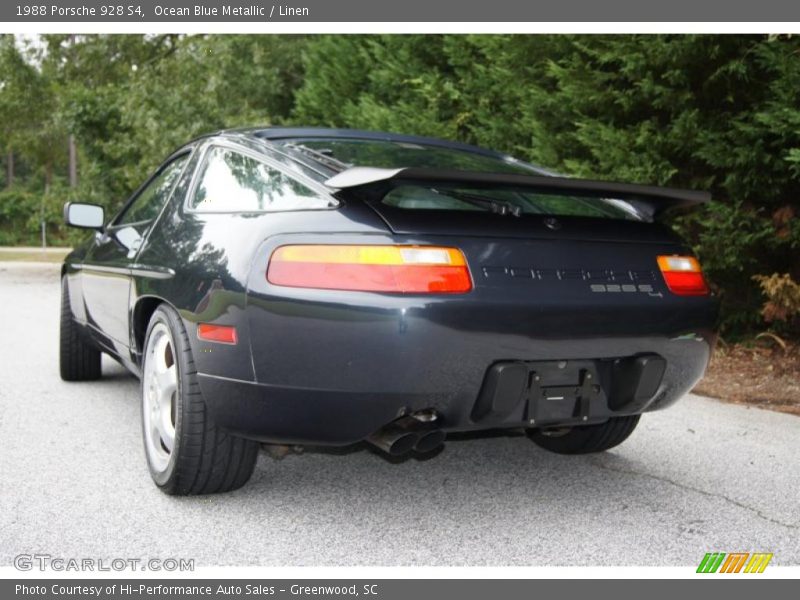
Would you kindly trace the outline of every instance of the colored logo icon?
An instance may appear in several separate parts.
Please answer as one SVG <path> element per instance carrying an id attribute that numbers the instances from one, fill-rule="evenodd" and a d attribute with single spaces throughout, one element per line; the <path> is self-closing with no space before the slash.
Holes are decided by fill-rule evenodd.
<path id="1" fill-rule="evenodd" d="M 763 573 L 773 556 L 773 553 L 706 553 L 699 565 L 696 572 L 701 573 Z"/>

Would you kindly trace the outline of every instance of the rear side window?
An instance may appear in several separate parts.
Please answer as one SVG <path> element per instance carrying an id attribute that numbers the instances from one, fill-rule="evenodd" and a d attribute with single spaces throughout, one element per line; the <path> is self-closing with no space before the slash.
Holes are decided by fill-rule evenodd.
<path id="1" fill-rule="evenodd" d="M 382 203 L 397 208 L 415 210 L 436 210 L 494 212 L 503 209 L 522 214 L 587 217 L 632 220 L 641 220 L 635 210 L 630 205 L 623 201 L 590 196 L 567 195 L 506 188 L 474 189 L 448 186 L 434 187 L 411 185 L 401 185 L 394 188 L 383 197 Z"/>
<path id="2" fill-rule="evenodd" d="M 256 212 L 301 210 L 330 208 L 337 205 L 335 200 L 328 198 L 304 185 L 282 172 L 257 159 L 227 148 L 211 147 L 207 153 L 199 174 L 198 184 L 189 203 L 190 208 L 205 212 Z"/>

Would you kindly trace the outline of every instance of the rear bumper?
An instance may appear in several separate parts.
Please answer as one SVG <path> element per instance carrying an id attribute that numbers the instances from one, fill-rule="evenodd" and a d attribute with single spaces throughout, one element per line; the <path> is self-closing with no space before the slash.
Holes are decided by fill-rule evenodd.
<path id="1" fill-rule="evenodd" d="M 278 235 L 264 242 L 253 261 L 245 305 L 232 307 L 219 322 L 238 326 L 240 345 L 216 348 L 197 343 L 194 353 L 205 398 L 218 424 L 242 436 L 274 442 L 344 445 L 361 440 L 404 413 L 433 408 L 439 413 L 441 426 L 448 431 L 527 426 L 534 417 L 534 426 L 598 422 L 613 416 L 662 409 L 682 397 L 702 377 L 715 341 L 716 299 L 710 296 L 682 297 L 669 293 L 658 270 L 654 256 L 679 252 L 681 248 L 669 243 L 628 243 L 570 240 L 457 238 L 469 263 L 475 289 L 466 294 L 438 295 L 387 294 L 272 286 L 264 274 L 274 248 L 287 243 L 321 243 L 319 234 Z M 619 385 L 592 399 L 588 408 L 565 407 L 544 412 L 522 399 L 502 403 L 507 411 L 475 409 L 492 367 L 500 362 L 523 362 L 528 370 L 549 370 L 534 363 L 587 361 L 598 364 L 598 376 L 615 359 L 654 354 L 664 360 L 664 369 L 653 395 L 632 403 L 618 400 Z M 335 234 L 336 243 L 402 243 L 452 246 L 455 238 Z M 548 374 L 547 387 L 580 384 L 580 368 L 576 366 L 571 379 Z"/>
<path id="2" fill-rule="evenodd" d="M 337 387 L 324 388 L 302 385 L 267 384 L 199 374 L 200 385 L 210 411 L 218 425 L 238 435 L 267 442 L 342 445 L 358 442 L 405 412 L 434 408 L 441 416 L 443 430 L 463 431 L 498 428 L 592 424 L 612 417 L 666 408 L 687 393 L 704 374 L 716 337 L 709 331 L 673 336 L 536 341 L 524 355 L 507 355 L 499 360 L 488 360 L 475 348 L 454 348 L 448 353 L 437 347 L 419 348 L 414 361 L 386 361 L 379 352 L 352 355 L 350 360 L 369 364 L 371 371 L 349 382 L 348 373 L 342 373 Z M 514 374 L 504 380 L 508 391 L 492 396 L 499 365 L 512 365 L 521 384 L 514 383 Z M 643 373 L 635 357 L 656 357 L 656 375 Z M 314 384 L 314 348 L 309 346 L 306 365 L 309 370 L 305 381 Z M 543 388 L 528 385 L 534 379 L 519 372 L 543 374 Z M 592 395 L 590 383 L 583 379 L 588 372 L 600 388 Z M 559 379 L 559 363 L 565 363 L 565 376 Z M 546 399 L 563 398 L 563 402 Z"/>

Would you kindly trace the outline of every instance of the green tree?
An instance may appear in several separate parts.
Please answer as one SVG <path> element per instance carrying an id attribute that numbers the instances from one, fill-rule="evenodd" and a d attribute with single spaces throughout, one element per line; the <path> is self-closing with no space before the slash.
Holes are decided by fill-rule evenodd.
<path id="1" fill-rule="evenodd" d="M 131 35 L 44 35 L 30 48 L 10 36 L 0 36 L 0 152 L 15 159 L 16 185 L 0 194 L 0 243 L 35 242 L 41 215 L 52 224 L 52 235 L 68 235 L 57 225 L 59 205 L 68 198 L 81 198 L 115 208 L 173 148 L 195 136 L 224 127 L 293 123 L 389 130 L 444 137 L 496 148 L 567 174 L 710 190 L 716 199 L 709 206 L 674 221 L 697 249 L 710 277 L 722 290 L 725 332 L 746 332 L 764 326 L 759 312 L 763 298 L 753 276 L 787 273 L 800 282 L 800 38 L 795 36 L 671 35 L 561 35 L 243 36 Z M 67 138 L 76 139 L 81 174 L 77 189 L 67 187 Z"/>
<path id="2" fill-rule="evenodd" d="M 293 120 L 299 123 L 402 131 L 406 133 L 431 135 L 454 139 L 463 137 L 460 124 L 468 114 L 462 107 L 459 90 L 455 84 L 446 51 L 447 38 L 441 36 L 332 36 L 313 39 L 304 56 L 306 79 L 298 94 Z"/>
<path id="3" fill-rule="evenodd" d="M 725 331 L 740 331 L 759 326 L 762 297 L 750 275 L 775 272 L 790 273 L 800 281 L 800 63 L 800 38 L 775 36 L 682 35 L 662 36 L 377 36 L 327 37 L 312 39 L 304 57 L 307 79 L 297 95 L 295 119 L 329 125 L 380 128 L 448 137 L 504 150 L 565 174 L 711 190 L 715 199 L 710 205 L 674 222 L 693 242 L 712 280 L 721 287 Z"/>

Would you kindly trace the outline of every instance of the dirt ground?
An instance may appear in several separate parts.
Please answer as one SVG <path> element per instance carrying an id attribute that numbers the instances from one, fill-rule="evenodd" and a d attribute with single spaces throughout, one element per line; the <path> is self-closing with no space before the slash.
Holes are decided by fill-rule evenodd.
<path id="1" fill-rule="evenodd" d="M 800 416 L 800 344 L 785 342 L 786 348 L 782 347 L 779 342 L 766 337 L 749 344 L 718 345 L 705 377 L 694 389 L 695 393 L 739 404 L 746 404 Z"/>

